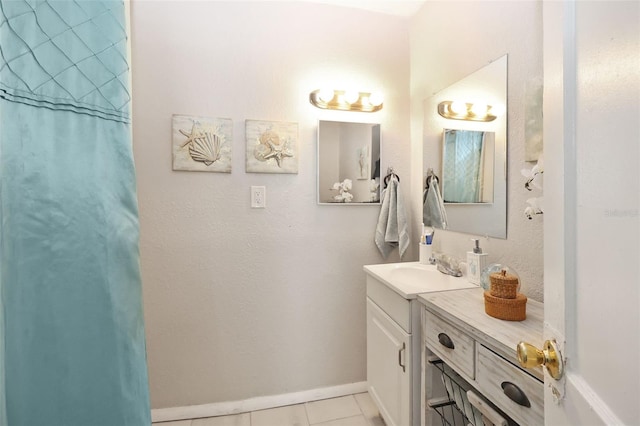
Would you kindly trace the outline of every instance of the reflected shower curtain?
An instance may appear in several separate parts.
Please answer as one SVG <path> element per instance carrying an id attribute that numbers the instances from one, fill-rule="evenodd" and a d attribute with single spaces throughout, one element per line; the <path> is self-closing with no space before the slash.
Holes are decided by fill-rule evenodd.
<path id="1" fill-rule="evenodd" d="M 129 118 L 128 66 L 123 2 L 119 1 L 42 1 L 0 0 L 0 294 L 2 311 L 0 329 L 0 424 L 14 426 L 150 425 L 150 418 L 138 248 L 138 217 Z"/>
<path id="2" fill-rule="evenodd" d="M 460 130 L 447 130 L 445 134 L 444 149 L 446 153 L 443 166 L 447 176 L 443 180 L 443 197 L 445 202 L 466 203 L 476 203 L 482 201 L 483 152 L 484 146 L 484 132 Z"/>

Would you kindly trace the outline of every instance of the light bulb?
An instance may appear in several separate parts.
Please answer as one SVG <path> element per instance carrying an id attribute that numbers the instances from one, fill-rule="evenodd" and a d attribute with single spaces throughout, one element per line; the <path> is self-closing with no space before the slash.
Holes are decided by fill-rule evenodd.
<path id="1" fill-rule="evenodd" d="M 471 113 L 478 117 L 486 117 L 488 111 L 488 107 L 486 104 L 480 103 L 473 103 L 471 107 Z"/>
<path id="2" fill-rule="evenodd" d="M 453 114 L 459 115 L 466 114 L 467 112 L 467 107 L 466 103 L 459 101 L 455 101 L 450 104 L 449 109 Z"/>
<path id="3" fill-rule="evenodd" d="M 332 89 L 324 88 L 319 90 L 317 95 L 319 99 L 323 102 L 328 103 L 333 99 L 334 95 L 334 90 Z"/>
<path id="4" fill-rule="evenodd" d="M 378 106 L 382 104 L 384 100 L 384 98 L 382 94 L 378 92 L 374 92 L 369 95 L 369 100 L 370 104 L 377 107 Z"/>
<path id="5" fill-rule="evenodd" d="M 352 104 L 356 102 L 359 99 L 360 95 L 358 92 L 354 91 L 346 91 L 344 95 L 344 98 L 347 103 Z"/>

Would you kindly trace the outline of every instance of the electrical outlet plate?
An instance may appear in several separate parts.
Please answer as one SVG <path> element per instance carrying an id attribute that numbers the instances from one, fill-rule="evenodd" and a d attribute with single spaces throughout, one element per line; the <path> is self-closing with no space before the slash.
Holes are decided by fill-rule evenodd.
<path id="1" fill-rule="evenodd" d="M 251 186 L 251 208 L 266 208 L 266 186 Z"/>

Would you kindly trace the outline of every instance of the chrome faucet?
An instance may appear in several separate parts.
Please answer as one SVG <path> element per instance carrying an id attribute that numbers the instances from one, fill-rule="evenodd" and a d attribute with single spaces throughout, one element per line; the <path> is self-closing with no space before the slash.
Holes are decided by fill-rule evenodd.
<path id="1" fill-rule="evenodd" d="M 460 277 L 463 275 L 459 265 L 459 261 L 451 256 L 446 255 L 442 255 L 435 259 L 435 262 L 437 266 L 437 270 L 442 273 L 456 277 Z"/>

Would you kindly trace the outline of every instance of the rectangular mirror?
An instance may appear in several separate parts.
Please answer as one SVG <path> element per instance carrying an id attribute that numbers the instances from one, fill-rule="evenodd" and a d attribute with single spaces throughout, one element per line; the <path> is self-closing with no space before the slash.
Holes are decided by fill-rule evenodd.
<path id="1" fill-rule="evenodd" d="M 483 121 L 457 117 L 447 118 L 439 113 L 439 105 L 446 102 L 461 101 L 468 105 L 481 104 L 501 107 L 506 113 L 507 101 L 507 56 L 505 55 L 439 92 L 424 101 L 423 154 L 424 177 L 421 185 L 424 189 L 427 172 L 431 168 L 442 180 L 441 188 L 447 219 L 447 230 L 504 239 L 507 234 L 507 113 L 495 114 L 495 119 Z M 470 143 L 465 149 L 458 150 L 458 139 L 462 139 L 463 132 L 477 139 L 482 135 L 484 143 L 482 148 Z M 476 151 L 473 155 L 474 161 L 458 161 L 458 156 L 464 157 L 464 150 L 484 150 L 482 154 Z M 476 177 L 473 176 L 472 170 L 476 170 Z M 424 215 L 423 220 L 427 221 L 428 217 Z M 484 175 L 478 177 L 480 170 Z"/>
<path id="2" fill-rule="evenodd" d="M 318 204 L 347 205 L 375 205 L 380 203 L 380 166 L 381 136 L 379 124 L 326 121 L 320 120 L 318 126 Z"/>
<path id="3" fill-rule="evenodd" d="M 443 134 L 442 187 L 442 195 L 444 203 L 493 203 L 493 196 L 495 133 L 470 130 L 445 129 Z"/>

